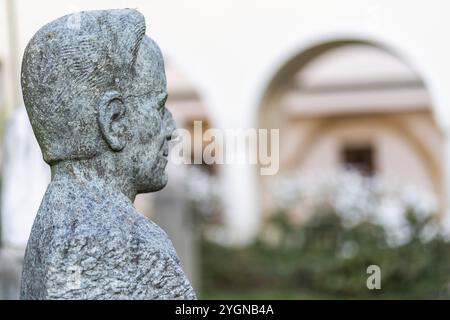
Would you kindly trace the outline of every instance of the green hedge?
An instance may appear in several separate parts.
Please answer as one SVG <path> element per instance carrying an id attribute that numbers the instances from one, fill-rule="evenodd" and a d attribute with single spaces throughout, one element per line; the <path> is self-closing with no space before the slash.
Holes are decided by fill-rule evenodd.
<path id="1" fill-rule="evenodd" d="M 411 238 L 406 244 L 395 246 L 390 245 L 384 228 L 368 222 L 362 223 L 352 228 L 343 227 L 340 216 L 329 210 L 318 214 L 301 227 L 295 227 L 287 221 L 285 213 L 280 212 L 269 223 L 280 230 L 281 237 L 275 242 L 269 242 L 259 239 L 245 248 L 229 248 L 206 240 L 202 240 L 202 298 L 272 298 L 276 299 L 331 298 L 345 299 L 360 298 L 450 298 L 449 288 L 450 280 L 450 244 L 438 235 L 426 242 L 421 237 L 423 230 L 435 222 L 431 219 L 420 219 L 412 212 L 407 213 L 409 227 L 411 231 Z M 368 290 L 366 284 L 368 276 L 366 272 L 367 267 L 373 264 L 381 267 L 381 290 Z"/>

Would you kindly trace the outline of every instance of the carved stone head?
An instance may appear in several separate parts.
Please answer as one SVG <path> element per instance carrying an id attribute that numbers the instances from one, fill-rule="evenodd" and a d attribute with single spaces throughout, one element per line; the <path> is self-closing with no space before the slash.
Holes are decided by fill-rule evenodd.
<path id="1" fill-rule="evenodd" d="M 98 173 L 127 177 L 127 183 L 132 183 L 137 193 L 160 190 L 168 182 L 164 170 L 167 162 L 168 144 L 175 127 L 171 114 L 165 107 L 167 92 L 163 58 L 157 44 L 145 34 L 145 19 L 137 10 L 123 9 L 121 10 L 89 11 L 65 16 L 51 22 L 40 29 L 26 47 L 22 67 L 22 86 L 24 101 L 32 127 L 42 151 L 44 159 L 51 166 L 64 161 L 74 162 L 92 159 L 102 159 L 96 164 Z"/>

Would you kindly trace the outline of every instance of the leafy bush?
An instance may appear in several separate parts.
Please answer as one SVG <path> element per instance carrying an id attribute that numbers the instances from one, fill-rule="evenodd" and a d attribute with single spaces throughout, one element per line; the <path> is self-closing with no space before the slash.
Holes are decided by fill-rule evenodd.
<path id="1" fill-rule="evenodd" d="M 267 223 L 280 234 L 277 240 L 266 240 L 262 236 L 251 244 L 243 248 L 231 248 L 203 239 L 202 250 L 203 298 L 385 298 L 389 299 L 404 298 L 450 298 L 449 286 L 450 280 L 450 245 L 438 232 L 426 240 L 423 236 L 425 231 L 433 227 L 435 222 L 431 216 L 421 218 L 412 210 L 406 212 L 407 221 L 410 232 L 409 242 L 394 246 L 388 240 L 388 235 L 383 227 L 369 221 L 364 221 L 352 227 L 346 226 L 341 216 L 334 211 L 332 207 L 322 209 L 300 227 L 289 222 L 284 212 L 279 212 Z M 368 266 L 374 264 L 381 267 L 381 290 L 369 290 L 365 284 L 369 275 L 366 272 Z"/>

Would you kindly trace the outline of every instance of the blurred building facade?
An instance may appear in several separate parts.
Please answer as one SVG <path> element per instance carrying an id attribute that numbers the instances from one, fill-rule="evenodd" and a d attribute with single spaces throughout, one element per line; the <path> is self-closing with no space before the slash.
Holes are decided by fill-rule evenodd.
<path id="1" fill-rule="evenodd" d="M 192 130 L 192 121 L 199 120 L 214 128 L 280 128 L 280 173 L 299 170 L 306 176 L 330 175 L 344 167 L 355 169 L 365 175 L 380 175 L 407 184 L 418 185 L 437 194 L 440 214 L 446 215 L 450 198 L 450 142 L 448 135 L 450 124 L 450 47 L 443 34 L 450 24 L 445 15 L 450 6 L 446 1 L 416 3 L 405 1 L 370 0 L 341 2 L 321 0 L 312 2 L 302 1 L 178 1 L 100 0 L 88 1 L 78 0 L 59 2 L 54 1 L 0 0 L 0 104 L 4 118 L 8 118 L 22 105 L 19 79 L 22 53 L 27 43 L 36 30 L 49 21 L 65 14 L 82 10 L 133 7 L 141 11 L 146 17 L 148 34 L 158 42 L 166 58 L 169 93 L 168 108 L 172 110 L 179 126 Z M 272 186 L 276 176 L 260 176 L 256 166 L 250 165 L 218 165 L 213 170 L 222 185 L 223 218 L 229 243 L 241 244 L 250 241 L 257 234 L 267 210 L 273 205 Z M 137 199 L 136 205 L 148 216 L 157 217 L 158 197 L 144 195 Z M 176 238 L 182 231 L 184 217 L 180 214 L 172 232 Z M 175 241 L 185 243 L 195 240 L 191 232 Z M 12 230 L 2 223 L 2 237 Z M 175 171 L 186 170 L 175 165 Z M 23 230 L 29 230 L 32 225 L 25 225 Z"/>
<path id="2" fill-rule="evenodd" d="M 387 184 L 416 189 L 416 193 L 427 192 L 436 198 L 436 212 L 443 214 L 445 210 L 444 173 L 444 137 L 433 117 L 432 100 L 420 76 L 407 64 L 387 49 L 370 43 L 358 41 L 336 41 L 313 47 L 290 60 L 275 77 L 264 100 L 260 116 L 262 127 L 282 128 L 280 145 L 281 173 L 295 171 L 308 182 L 336 175 L 345 170 L 353 170 L 366 177 L 373 177 L 384 180 Z M 262 178 L 263 207 L 270 208 L 274 201 L 271 185 L 275 185 L 276 175 Z"/>

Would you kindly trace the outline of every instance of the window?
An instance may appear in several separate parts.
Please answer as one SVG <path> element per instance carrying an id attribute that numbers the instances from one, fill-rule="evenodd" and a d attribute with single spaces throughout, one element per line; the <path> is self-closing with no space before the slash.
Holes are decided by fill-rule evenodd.
<path id="1" fill-rule="evenodd" d="M 373 147 L 369 145 L 363 146 L 346 146 L 343 148 L 342 155 L 343 164 L 346 169 L 358 171 L 361 174 L 365 176 L 373 176 L 375 168 L 374 163 L 374 152 Z"/>

